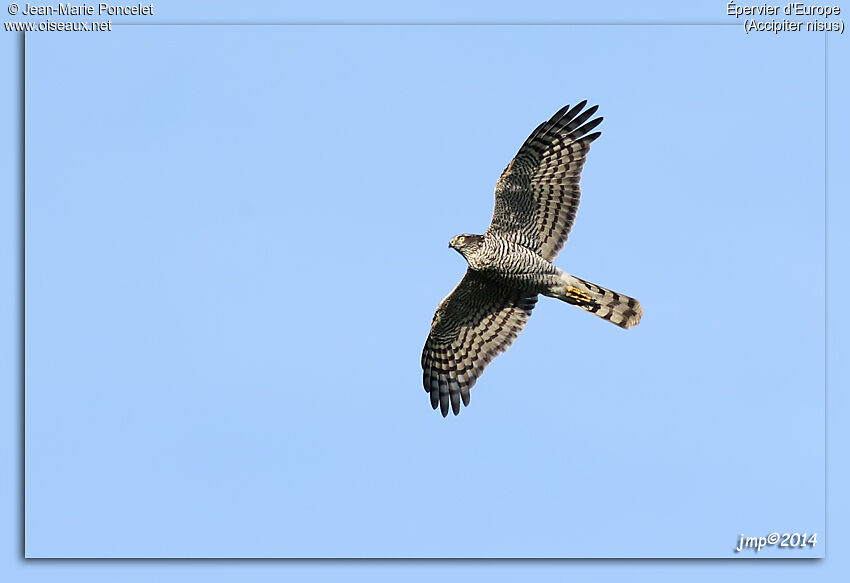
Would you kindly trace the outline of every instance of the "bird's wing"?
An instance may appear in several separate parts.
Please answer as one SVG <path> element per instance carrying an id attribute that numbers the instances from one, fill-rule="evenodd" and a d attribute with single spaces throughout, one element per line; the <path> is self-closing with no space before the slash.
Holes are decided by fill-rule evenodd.
<path id="1" fill-rule="evenodd" d="M 465 406 L 469 403 L 469 391 L 490 361 L 509 347 L 526 322 L 537 300 L 537 295 L 519 292 L 490 281 L 470 269 L 452 292 L 440 303 L 433 318 L 430 332 L 422 353 L 423 380 L 425 391 L 429 392 L 431 405 L 435 409 L 439 406 L 444 417 L 448 414 L 450 404 L 455 416 L 459 413 L 461 400 Z"/>
<path id="2" fill-rule="evenodd" d="M 579 184 L 580 174 L 591 142 L 600 136 L 602 132 L 588 133 L 601 123 L 602 117 L 587 121 L 597 111 L 597 105 L 583 111 L 586 100 L 571 108 L 566 106 L 534 130 L 502 173 L 496 185 L 494 213 L 488 232 L 510 239 L 536 252 L 549 261 L 554 259 L 566 240 L 574 220 L 579 203 L 580 193 Z"/>

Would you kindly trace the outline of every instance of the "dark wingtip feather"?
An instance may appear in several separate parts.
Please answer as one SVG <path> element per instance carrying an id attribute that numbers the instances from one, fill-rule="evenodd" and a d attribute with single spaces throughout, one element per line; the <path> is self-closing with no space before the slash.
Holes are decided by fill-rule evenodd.
<path id="1" fill-rule="evenodd" d="M 584 100 L 579 103 L 573 107 L 564 115 L 564 119 L 571 120 L 582 110 L 587 103 L 587 100 Z"/>
<path id="2" fill-rule="evenodd" d="M 449 409 L 449 401 L 448 394 L 444 394 L 440 393 L 440 410 L 443 417 L 447 416 Z"/>
<path id="3" fill-rule="evenodd" d="M 595 140 L 600 137 L 602 132 L 597 132 L 593 133 L 583 137 L 582 140 L 583 141 L 587 143 L 593 142 Z"/>
<path id="4" fill-rule="evenodd" d="M 601 124 L 604 118 L 600 116 L 590 121 L 578 128 L 575 132 L 576 134 L 581 135 L 585 134 L 595 128 L 600 124 Z"/>
<path id="5" fill-rule="evenodd" d="M 565 115 L 570 109 L 570 105 L 568 104 L 558 110 L 555 114 L 551 116 L 550 120 L 554 120 L 559 118 Z"/>
<path id="6" fill-rule="evenodd" d="M 459 413 L 460 407 L 460 396 L 459 391 L 452 391 L 450 394 L 452 412 L 456 415 Z"/>
<path id="7" fill-rule="evenodd" d="M 583 112 L 572 120 L 570 122 L 564 129 L 569 133 L 572 134 L 574 133 L 580 135 L 585 132 L 581 131 L 581 126 L 593 115 L 593 111 L 590 110 Z M 589 122 L 593 124 L 593 121 Z M 588 123 L 587 125 L 582 127 L 587 127 Z"/>

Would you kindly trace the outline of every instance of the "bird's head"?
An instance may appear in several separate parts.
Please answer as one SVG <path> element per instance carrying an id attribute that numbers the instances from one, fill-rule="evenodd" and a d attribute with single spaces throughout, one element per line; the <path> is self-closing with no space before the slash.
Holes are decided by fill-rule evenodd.
<path id="1" fill-rule="evenodd" d="M 449 247 L 454 249 L 466 258 L 468 259 L 471 253 L 473 253 L 478 250 L 483 240 L 483 235 L 467 234 L 462 234 L 452 238 L 449 243 Z"/>

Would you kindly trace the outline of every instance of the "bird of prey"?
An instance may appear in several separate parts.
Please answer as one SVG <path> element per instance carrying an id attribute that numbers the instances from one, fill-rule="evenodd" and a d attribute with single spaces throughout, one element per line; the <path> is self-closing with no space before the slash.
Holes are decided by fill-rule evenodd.
<path id="1" fill-rule="evenodd" d="M 534 130 L 502 173 L 495 187 L 495 206 L 490 225 L 484 235 L 464 234 L 453 237 L 448 245 L 466 258 L 468 268 L 462 280 L 437 308 L 421 358 L 425 391 L 429 393 L 431 406 L 447 416 L 450 407 L 456 416 L 462 407 L 469 404 L 471 388 L 493 358 L 508 348 L 527 321 L 540 294 L 559 299 L 624 328 L 637 325 L 643 312 L 638 301 L 568 274 L 551 263 L 567 239 L 578 208 L 580 174 L 591 143 L 600 136 L 600 132 L 589 133 L 601 123 L 602 117 L 592 118 L 599 106 L 586 108 L 586 100 L 573 107 L 564 107 Z"/>

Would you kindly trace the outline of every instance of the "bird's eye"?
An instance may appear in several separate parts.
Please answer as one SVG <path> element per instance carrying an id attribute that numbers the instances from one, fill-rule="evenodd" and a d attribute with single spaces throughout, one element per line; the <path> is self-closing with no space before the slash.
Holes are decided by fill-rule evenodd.
<path id="1" fill-rule="evenodd" d="M 465 242 L 465 238 L 464 236 L 460 236 L 459 238 L 458 236 L 458 243 L 463 244 Z"/>

